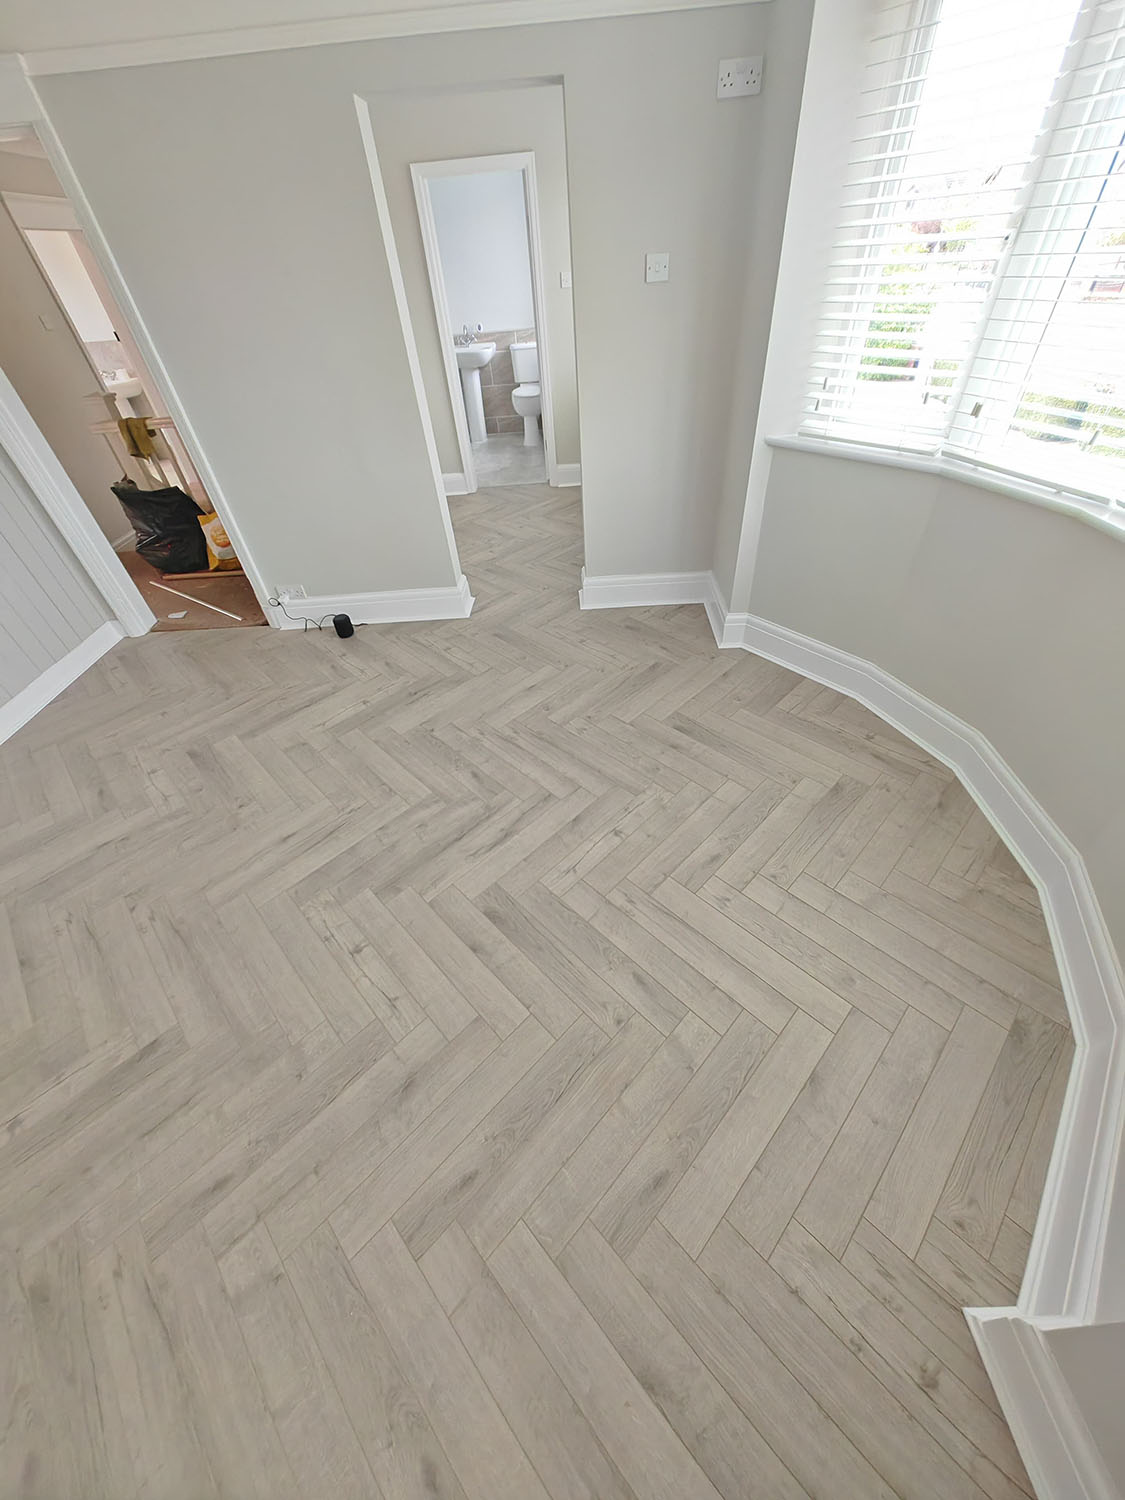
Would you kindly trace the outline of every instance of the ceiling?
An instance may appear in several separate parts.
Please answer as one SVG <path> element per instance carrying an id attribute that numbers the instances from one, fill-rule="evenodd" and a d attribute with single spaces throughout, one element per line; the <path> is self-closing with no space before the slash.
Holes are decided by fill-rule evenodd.
<path id="1" fill-rule="evenodd" d="M 27 52 L 113 43 L 147 41 L 256 27 L 331 20 L 435 9 L 435 0 L 194 0 L 185 5 L 184 0 L 103 0 L 95 6 L 84 0 L 6 0 L 0 8 L 0 52 Z M 466 7 L 466 0 L 440 0 L 441 9 L 453 12 Z M 539 0 L 517 0 L 512 9 L 526 8 L 531 20 Z"/>

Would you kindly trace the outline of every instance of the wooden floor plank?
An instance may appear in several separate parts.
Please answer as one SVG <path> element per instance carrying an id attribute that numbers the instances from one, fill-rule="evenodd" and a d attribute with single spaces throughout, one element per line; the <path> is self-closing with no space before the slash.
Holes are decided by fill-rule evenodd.
<path id="1" fill-rule="evenodd" d="M 0 1494 L 27 1500 L 174 1500 L 328 1494 L 386 1500 L 957 1500 L 1021 1500 L 1026 1480 L 960 1308 L 1013 1301 L 1023 1272 L 1074 1051 L 1036 890 L 950 771 L 855 701 L 746 652 L 719 652 L 699 606 L 581 612 L 574 595 L 582 554 L 580 496 L 538 484 L 458 496 L 450 511 L 477 603 L 470 619 L 362 627 L 353 636 L 211 629 L 124 640 L 0 749 Z"/>

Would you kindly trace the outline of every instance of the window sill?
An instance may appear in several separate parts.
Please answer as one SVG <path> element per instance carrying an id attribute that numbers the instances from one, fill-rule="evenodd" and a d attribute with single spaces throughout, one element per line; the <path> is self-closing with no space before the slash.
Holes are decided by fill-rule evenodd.
<path id="1" fill-rule="evenodd" d="M 1023 479 L 949 459 L 895 452 L 876 447 L 797 435 L 766 438 L 769 447 L 890 466 L 951 479 L 1012 498 L 1023 500 L 1076 518 L 1125 542 L 1125 510 L 1110 511 L 1095 502 L 1068 495 Z"/>

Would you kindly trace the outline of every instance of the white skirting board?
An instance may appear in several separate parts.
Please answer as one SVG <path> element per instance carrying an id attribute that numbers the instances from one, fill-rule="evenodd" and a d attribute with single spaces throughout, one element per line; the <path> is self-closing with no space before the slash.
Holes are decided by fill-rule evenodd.
<path id="1" fill-rule="evenodd" d="M 333 596 L 319 596 L 285 602 L 291 618 L 281 618 L 278 622 L 283 629 L 305 629 L 305 619 L 310 622 L 309 629 L 322 620 L 328 627 L 334 614 L 347 613 L 355 625 L 400 623 L 414 621 L 435 621 L 468 617 L 475 602 L 463 573 L 457 585 L 446 588 L 400 590 Z"/>
<path id="2" fill-rule="evenodd" d="M 579 602 L 582 610 L 659 605 L 706 603 L 713 593 L 713 576 L 708 572 L 657 574 L 639 574 L 590 576 L 583 568 Z"/>
<path id="3" fill-rule="evenodd" d="M 566 487 L 579 486 L 581 482 L 581 464 L 576 463 L 572 464 L 556 464 L 554 483 L 555 487 Z"/>
<path id="4" fill-rule="evenodd" d="M 719 647 L 749 650 L 856 699 L 955 771 L 1027 872 L 1039 892 L 1074 1029 L 1076 1052 L 1020 1296 L 1014 1309 L 967 1309 L 968 1320 L 1041 1500 L 1120 1500 L 1040 1333 L 1051 1326 L 1125 1321 L 1125 1214 L 1113 1201 L 1114 1184 L 1122 1168 L 1125 1115 L 1125 987 L 1118 961 L 1082 857 L 988 740 L 979 732 L 872 663 L 759 617 L 727 613 L 713 580 L 706 607 Z"/>
<path id="5" fill-rule="evenodd" d="M 116 620 L 104 624 L 21 691 L 0 706 L 0 744 L 10 738 L 125 636 L 126 632 Z"/>
<path id="6" fill-rule="evenodd" d="M 468 485 L 465 474 L 461 472 L 442 473 L 443 489 L 446 497 L 464 495 L 469 493 Z"/>
<path id="7" fill-rule="evenodd" d="M 1110 1475 L 1043 1336 L 1041 1324 L 1059 1324 L 1067 1320 L 1029 1320 L 1004 1309 L 966 1309 L 966 1317 L 1030 1477 L 1040 1500 L 1121 1500 L 1123 1491 Z"/>

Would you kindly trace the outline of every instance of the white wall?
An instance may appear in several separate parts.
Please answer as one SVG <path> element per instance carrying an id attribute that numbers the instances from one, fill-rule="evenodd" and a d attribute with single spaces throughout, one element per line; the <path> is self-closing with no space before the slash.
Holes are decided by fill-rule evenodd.
<path id="1" fill-rule="evenodd" d="M 534 151 L 544 263 L 544 309 L 551 356 L 551 395 L 558 462 L 576 465 L 580 460 L 579 421 L 573 292 L 560 286 L 559 272 L 572 268 L 563 87 L 545 82 L 535 86 L 441 91 L 440 105 L 432 94 L 420 91 L 389 91 L 368 96 L 368 101 L 403 275 L 443 472 L 457 472 L 461 465 L 410 173 L 410 163 L 468 155 L 491 155 L 520 150 Z"/>
<path id="2" fill-rule="evenodd" d="M 718 58 L 770 51 L 772 6 L 754 5 L 337 46 L 41 78 L 40 92 L 247 539 L 271 583 L 302 581 L 317 592 L 446 584 L 452 572 L 354 118 L 351 96 L 432 92 L 562 78 L 565 95 L 588 569 L 594 573 L 692 571 L 711 564 L 716 501 L 724 475 L 736 352 L 729 328 L 740 295 L 754 205 L 762 99 L 715 100 Z M 770 56 L 767 90 L 792 93 L 802 60 Z M 644 284 L 644 253 L 655 248 L 672 254 L 669 284 Z M 784 154 L 791 146 L 780 127 L 764 148 Z M 527 142 L 506 140 L 500 149 L 527 149 Z M 134 189 L 147 184 L 143 213 Z"/>
<path id="3" fill-rule="evenodd" d="M 450 335 L 460 332 L 464 325 L 499 331 L 533 328 L 535 324 L 523 176 L 520 170 L 431 177 L 428 182 L 451 326 Z"/>
<path id="4" fill-rule="evenodd" d="M 105 410 L 97 396 L 98 380 L 28 248 L 6 210 L 0 204 L 0 364 L 107 538 L 113 542 L 129 532 L 129 524 L 109 487 L 120 477 L 120 469 L 102 438 L 89 431 L 91 423 L 104 419 Z M 47 193 L 59 190 L 47 163 L 0 152 L 0 190 Z"/>
<path id="5" fill-rule="evenodd" d="M 0 707 L 105 624 L 112 616 L 6 454 L 0 448 Z"/>

